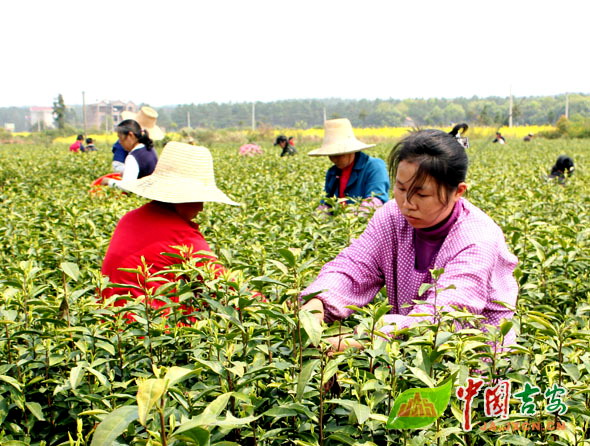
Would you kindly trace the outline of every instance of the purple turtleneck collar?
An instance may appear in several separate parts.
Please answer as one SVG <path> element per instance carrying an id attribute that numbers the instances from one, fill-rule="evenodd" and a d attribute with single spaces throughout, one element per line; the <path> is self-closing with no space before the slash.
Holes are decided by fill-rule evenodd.
<path id="1" fill-rule="evenodd" d="M 435 257 L 452 227 L 457 220 L 463 208 L 462 200 L 459 200 L 455 205 L 452 211 L 447 218 L 433 227 L 421 229 L 414 229 L 415 265 L 416 270 L 423 272 L 432 267 L 432 263 Z"/>

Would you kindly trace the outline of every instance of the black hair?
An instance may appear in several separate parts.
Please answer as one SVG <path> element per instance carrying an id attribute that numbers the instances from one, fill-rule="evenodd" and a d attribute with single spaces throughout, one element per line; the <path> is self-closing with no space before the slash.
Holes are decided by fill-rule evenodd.
<path id="1" fill-rule="evenodd" d="M 464 124 L 459 124 L 449 134 L 440 130 L 428 129 L 416 131 L 407 136 L 394 146 L 388 158 L 389 172 L 394 183 L 398 167 L 401 161 L 416 163 L 418 168 L 408 188 L 407 199 L 409 201 L 430 176 L 436 182 L 439 201 L 445 205 L 448 205 L 449 195 L 465 180 L 468 166 L 468 160 L 465 149 L 456 137 L 458 131 Z"/>
<path id="2" fill-rule="evenodd" d="M 451 134 L 451 135 L 456 137 L 460 134 L 462 134 L 464 133 L 468 130 L 469 126 L 465 123 L 461 123 L 454 126 L 452 130 L 448 133 Z"/>
<path id="3" fill-rule="evenodd" d="M 86 142 L 87 144 L 91 144 L 93 143 L 93 139 L 91 138 L 86 138 Z"/>
<path id="4" fill-rule="evenodd" d="M 573 173 L 574 168 L 574 164 L 573 159 L 566 155 L 560 155 L 557 159 L 555 164 L 552 168 L 551 175 L 556 175 L 566 173 Z"/>
<path id="5" fill-rule="evenodd" d="M 141 128 L 141 127 L 137 121 L 130 119 L 128 119 L 121 122 L 117 125 L 115 129 L 117 133 L 121 133 L 126 135 L 130 133 L 134 134 L 138 140 L 138 142 L 144 144 L 147 150 L 152 150 L 154 145 L 153 141 L 149 138 L 149 134 L 147 130 Z"/>
<path id="6" fill-rule="evenodd" d="M 79 134 L 76 139 L 82 141 L 84 140 L 84 136 L 81 134 Z"/>
<path id="7" fill-rule="evenodd" d="M 284 135 L 278 135 L 276 139 L 274 145 L 279 145 L 280 142 L 288 142 L 287 137 Z"/>

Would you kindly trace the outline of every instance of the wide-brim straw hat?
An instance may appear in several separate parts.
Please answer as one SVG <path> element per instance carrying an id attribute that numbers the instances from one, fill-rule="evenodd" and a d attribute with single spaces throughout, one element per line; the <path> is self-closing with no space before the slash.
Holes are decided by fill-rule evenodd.
<path id="1" fill-rule="evenodd" d="M 162 140 L 166 134 L 156 125 L 158 115 L 157 111 L 152 108 L 144 105 L 138 112 L 123 111 L 121 114 L 123 120 L 131 119 L 137 121 L 140 127 L 148 131 L 150 139 L 155 141 Z"/>
<path id="2" fill-rule="evenodd" d="M 152 174 L 140 179 L 120 182 L 120 187 L 125 190 L 149 199 L 169 203 L 216 202 L 234 205 L 239 205 L 217 188 L 214 175 L 213 160 L 208 148 L 177 142 L 169 142 L 165 146 Z"/>
<path id="3" fill-rule="evenodd" d="M 308 153 L 309 156 L 325 156 L 338 155 L 356 152 L 375 146 L 374 144 L 366 144 L 358 140 L 354 135 L 351 123 L 347 118 L 339 119 L 326 120 L 324 124 L 324 137 L 322 146 Z"/>

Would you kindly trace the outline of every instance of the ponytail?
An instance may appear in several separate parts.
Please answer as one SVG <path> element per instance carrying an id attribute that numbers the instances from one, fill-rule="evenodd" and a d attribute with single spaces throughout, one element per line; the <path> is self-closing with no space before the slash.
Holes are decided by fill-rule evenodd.
<path id="1" fill-rule="evenodd" d="M 458 135 L 465 133 L 468 129 L 469 128 L 467 124 L 465 123 L 461 123 L 463 124 L 458 124 L 454 126 L 454 128 L 448 133 L 453 136 L 458 137 Z"/>
<path id="2" fill-rule="evenodd" d="M 141 135 L 138 139 L 138 142 L 144 144 L 144 145 L 148 151 L 153 149 L 154 144 L 152 140 L 151 140 L 149 136 L 149 132 L 145 129 L 141 129 Z"/>

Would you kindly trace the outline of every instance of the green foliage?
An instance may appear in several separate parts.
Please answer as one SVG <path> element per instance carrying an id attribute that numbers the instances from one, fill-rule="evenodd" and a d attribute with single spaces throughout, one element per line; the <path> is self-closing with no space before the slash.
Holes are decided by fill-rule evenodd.
<path id="1" fill-rule="evenodd" d="M 57 98 L 53 103 L 53 111 L 55 123 L 58 129 L 64 129 L 65 124 L 66 108 L 63 97 L 60 93 Z"/>
<path id="2" fill-rule="evenodd" d="M 90 182 L 110 169 L 110 152 L 105 151 L 75 156 L 62 147 L 2 146 L 0 157 L 0 444 L 61 445 L 130 444 L 263 445 L 471 445 L 515 444 L 582 445 L 590 435 L 590 366 L 590 249 L 588 176 L 580 167 L 564 187 L 544 180 L 557 155 L 568 153 L 579 167 L 589 163 L 587 148 L 580 140 L 516 142 L 500 147 L 472 139 L 469 199 L 491 215 L 503 229 L 508 243 L 520 261 L 516 274 L 521 289 L 513 325 L 518 334 L 517 345 L 509 351 L 495 348 L 512 327 L 508 322 L 498 328 L 483 326 L 477 317 L 458 311 L 437 313 L 437 319 L 400 332 L 392 340 L 382 335 L 383 317 L 389 309 L 384 292 L 342 324 L 320 326 L 310 314 L 299 313 L 299 293 L 317 274 L 321 266 L 361 233 L 371 215 L 355 212 L 355 206 L 337 207 L 332 217 L 316 213 L 328 160 L 301 156 L 283 160 L 273 151 L 253 158 L 239 158 L 236 144 L 213 143 L 217 184 L 243 206 L 239 208 L 209 203 L 198 219 L 207 241 L 233 274 L 215 278 L 189 260 L 178 259 L 178 279 L 154 291 L 172 312 L 170 317 L 137 301 L 119 309 L 97 299 L 97 290 L 107 285 L 98 271 L 115 224 L 123 214 L 146 201 L 108 189 L 102 197 L 88 195 Z M 473 411 L 473 432 L 460 431 L 460 403 L 455 395 L 437 422 L 420 430 L 387 429 L 386 422 L 397 397 L 409 388 L 431 388 L 451 378 L 455 388 L 470 376 L 510 379 L 514 390 L 528 383 L 547 388 L 555 383 L 567 388 L 568 413 L 559 417 L 566 430 L 482 431 L 485 421 L 481 397 Z M 366 345 L 365 350 L 327 355 L 326 337 L 348 332 Z M 173 292 L 195 310 L 191 325 L 182 326 L 177 304 L 168 299 Z M 524 420 L 513 402 L 509 418 L 498 425 Z M 540 413 L 534 420 L 555 420 L 538 399 Z M 127 323 L 123 315 L 132 310 L 138 322 Z M 370 152 L 385 158 L 387 147 L 378 147 Z M 260 290 L 266 299 L 251 298 L 250 289 Z"/>
<path id="3" fill-rule="evenodd" d="M 395 99 L 356 100 L 338 99 L 286 100 L 256 104 L 256 118 L 258 123 L 263 122 L 269 126 L 283 128 L 310 128 L 323 126 L 324 107 L 329 117 L 348 117 L 355 127 L 407 126 L 406 117 L 410 117 L 417 126 L 427 125 L 444 126 L 454 123 L 465 121 L 472 125 L 497 126 L 507 124 L 509 103 L 508 97 L 493 97 L 481 98 L 475 97 L 447 99 L 440 98 L 399 100 Z M 185 104 L 158 108 L 158 123 L 170 131 L 190 127 L 203 129 L 250 128 L 252 103 L 212 103 L 204 104 Z M 565 95 L 515 98 L 513 105 L 513 121 L 515 125 L 553 125 L 565 110 Z M 29 112 L 27 107 L 0 107 L 0 122 L 16 123 L 16 131 L 35 130 L 29 128 L 26 117 Z M 583 94 L 569 94 L 570 116 L 590 117 L 590 96 Z M 68 106 L 65 117 L 65 123 L 80 127 L 82 122 L 82 105 Z M 224 141 L 212 135 L 215 142 Z"/>

